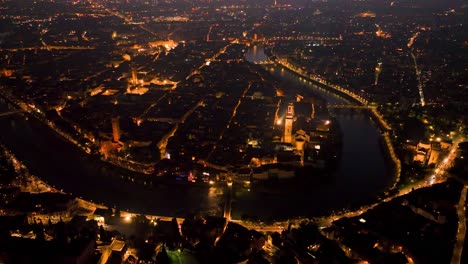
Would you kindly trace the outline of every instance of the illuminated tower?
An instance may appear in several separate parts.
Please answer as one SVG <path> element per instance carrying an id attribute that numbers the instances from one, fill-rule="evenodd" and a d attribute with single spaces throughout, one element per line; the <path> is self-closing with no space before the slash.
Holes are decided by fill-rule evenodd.
<path id="1" fill-rule="evenodd" d="M 130 76 L 128 80 L 127 91 L 127 93 L 129 93 L 135 88 L 136 88 L 138 83 L 137 74 L 136 68 L 134 66 L 132 62 L 130 65 Z"/>
<path id="2" fill-rule="evenodd" d="M 379 77 L 380 74 L 382 70 L 382 62 L 378 62 L 378 63 L 375 69 L 375 78 L 374 85 L 378 85 Z"/>
<path id="3" fill-rule="evenodd" d="M 117 116 L 116 118 L 112 118 L 112 128 L 113 140 L 114 142 L 118 142 L 120 138 L 120 130 L 119 119 Z"/>
<path id="4" fill-rule="evenodd" d="M 285 126 L 284 135 L 284 139 L 283 141 L 287 143 L 292 143 L 292 129 L 294 114 L 294 107 L 293 103 L 289 103 L 285 119 Z"/>
<path id="5" fill-rule="evenodd" d="M 134 66 L 132 66 L 131 71 L 131 76 L 132 80 L 131 78 L 132 85 L 133 87 L 137 86 L 138 79 L 137 78 L 137 74 L 136 70 Z"/>

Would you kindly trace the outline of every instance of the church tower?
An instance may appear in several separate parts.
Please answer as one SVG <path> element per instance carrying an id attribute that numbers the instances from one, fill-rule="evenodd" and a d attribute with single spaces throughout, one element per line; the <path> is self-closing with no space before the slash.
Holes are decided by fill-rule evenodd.
<path id="1" fill-rule="evenodd" d="M 292 143 L 292 130 L 294 114 L 294 107 L 293 103 L 289 103 L 288 105 L 285 121 L 284 139 L 283 141 L 287 143 Z"/>
<path id="2" fill-rule="evenodd" d="M 127 87 L 127 93 L 129 93 L 134 89 L 136 88 L 138 84 L 137 73 L 135 66 L 133 63 L 130 63 L 130 70 Z"/>

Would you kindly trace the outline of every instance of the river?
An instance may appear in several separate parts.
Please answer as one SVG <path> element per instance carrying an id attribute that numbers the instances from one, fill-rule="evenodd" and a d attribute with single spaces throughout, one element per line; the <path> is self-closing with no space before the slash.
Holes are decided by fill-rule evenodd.
<path id="1" fill-rule="evenodd" d="M 196 212 L 214 215 L 222 215 L 223 201 L 223 188 L 211 187 L 210 188 L 184 185 L 160 185 L 151 189 L 139 184 L 134 183 L 127 178 L 137 178 L 130 172 L 119 169 L 83 152 L 64 140 L 35 118 L 27 118 L 23 113 L 13 115 L 0 117 L 0 142 L 6 146 L 29 167 L 31 172 L 51 185 L 85 199 L 139 213 L 184 217 L 187 213 Z M 352 203 L 365 201 L 379 193 L 392 182 L 386 162 L 379 145 L 379 131 L 368 115 L 360 111 L 345 111 L 336 112 L 335 116 L 342 130 L 343 140 L 341 160 L 332 177 L 333 181 L 307 192 L 297 192 L 287 196 L 262 194 L 248 191 L 242 188 L 235 188 L 232 217 L 238 219 L 242 214 L 255 215 L 263 218 L 319 215 L 334 208 L 341 208 Z M 275 79 L 276 78 L 301 89 L 312 89 L 331 104 L 343 104 L 346 100 L 316 87 L 289 71 L 285 70 L 278 66 L 266 66 Z M 247 60 L 254 61 L 267 59 L 261 47 L 253 47 L 246 55 Z M 7 104 L 0 99 L 0 112 L 7 111 Z"/>
<path id="2" fill-rule="evenodd" d="M 338 164 L 331 176 L 331 181 L 316 187 L 304 192 L 293 192 L 287 195 L 270 195 L 238 189 L 235 193 L 233 208 L 233 217 L 238 218 L 243 214 L 265 218 L 285 218 L 293 216 L 316 216 L 337 209 L 365 202 L 382 192 L 393 180 L 390 172 L 390 167 L 383 153 L 379 142 L 380 138 L 380 133 L 375 123 L 364 110 L 336 110 L 332 112 L 338 123 L 342 133 L 342 154 Z M 298 75 L 277 65 L 265 65 L 264 67 L 278 80 L 283 82 L 286 89 L 292 85 L 299 90 L 303 89 L 310 90 L 327 101 L 327 104 L 350 104 L 347 100 L 316 86 Z M 267 57 L 261 47 L 253 46 L 245 55 L 246 60 L 253 62 L 265 61 Z"/>
<path id="3" fill-rule="evenodd" d="M 181 185 L 159 185 L 153 188 L 147 188 L 142 184 L 137 184 L 131 181 L 141 176 L 101 161 L 97 157 L 88 155 L 65 140 L 35 118 L 27 118 L 21 113 L 8 116 L 0 117 L 0 142 L 13 152 L 13 154 L 29 168 L 30 172 L 44 180 L 48 184 L 79 197 L 112 207 L 117 206 L 122 210 L 155 215 L 184 217 L 190 212 L 201 212 L 216 215 L 222 215 L 223 192 L 222 188 Z M 0 112 L 8 111 L 6 102 L 0 99 Z"/>

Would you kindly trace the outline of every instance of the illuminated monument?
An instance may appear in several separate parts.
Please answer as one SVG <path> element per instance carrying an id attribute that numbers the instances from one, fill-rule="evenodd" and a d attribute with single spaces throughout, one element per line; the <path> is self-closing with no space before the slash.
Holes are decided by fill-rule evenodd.
<path id="1" fill-rule="evenodd" d="M 285 125 L 284 136 L 283 141 L 287 143 L 292 143 L 292 130 L 294 114 L 294 104 L 289 102 L 285 119 Z"/>
<path id="2" fill-rule="evenodd" d="M 144 95 L 148 90 L 149 89 L 143 86 L 144 83 L 142 79 L 139 80 L 137 74 L 137 70 L 134 64 L 132 62 L 130 65 L 130 72 L 128 80 L 127 89 L 126 93 L 129 94 Z"/>
<path id="3" fill-rule="evenodd" d="M 132 64 L 131 63 L 130 70 L 130 77 L 128 80 L 127 89 L 127 93 L 131 93 L 131 91 L 137 87 L 138 83 L 137 74 L 135 66 Z"/>

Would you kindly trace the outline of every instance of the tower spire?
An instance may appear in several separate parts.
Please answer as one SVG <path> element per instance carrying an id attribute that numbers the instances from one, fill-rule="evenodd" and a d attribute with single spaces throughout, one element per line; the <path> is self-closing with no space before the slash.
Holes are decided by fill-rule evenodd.
<path id="1" fill-rule="evenodd" d="M 287 143 L 292 143 L 292 129 L 294 114 L 294 104 L 289 102 L 285 119 L 285 121 L 284 140 L 283 141 Z"/>

